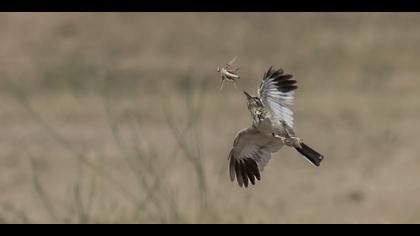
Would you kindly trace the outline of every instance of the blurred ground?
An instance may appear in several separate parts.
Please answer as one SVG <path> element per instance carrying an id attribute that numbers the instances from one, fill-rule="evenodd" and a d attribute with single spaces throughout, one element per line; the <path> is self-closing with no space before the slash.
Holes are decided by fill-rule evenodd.
<path id="1" fill-rule="evenodd" d="M 106 13 L 1 13 L 0 18 L 1 43 L 0 48 L 0 177 L 0 223 L 30 223 L 277 223 L 420 223 L 420 150 L 418 134 L 420 109 L 419 57 L 420 53 L 420 13 Z M 255 93 L 264 72 L 272 64 L 294 75 L 299 84 L 294 107 L 296 131 L 309 144 L 326 156 L 320 168 L 313 168 L 293 150 L 285 148 L 276 153 L 263 173 L 261 182 L 249 189 L 241 189 L 227 177 L 227 156 L 236 133 L 251 123 L 243 94 L 228 83 L 221 92 L 216 67 L 236 56 L 241 76 L 240 89 Z"/>

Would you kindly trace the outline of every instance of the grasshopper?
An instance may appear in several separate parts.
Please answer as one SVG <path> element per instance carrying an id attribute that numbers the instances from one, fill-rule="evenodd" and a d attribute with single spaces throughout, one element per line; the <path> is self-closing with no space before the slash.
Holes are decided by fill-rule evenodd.
<path id="1" fill-rule="evenodd" d="M 231 61 L 227 63 L 225 67 L 220 68 L 219 66 L 217 69 L 217 73 L 218 71 L 221 75 L 221 85 L 220 89 L 222 89 L 225 80 L 233 82 L 233 83 L 236 89 L 237 88 L 236 83 L 236 79 L 237 81 L 240 77 L 237 73 L 239 70 L 239 68 L 232 69 L 230 68 L 235 61 L 237 57 L 235 56 Z"/>

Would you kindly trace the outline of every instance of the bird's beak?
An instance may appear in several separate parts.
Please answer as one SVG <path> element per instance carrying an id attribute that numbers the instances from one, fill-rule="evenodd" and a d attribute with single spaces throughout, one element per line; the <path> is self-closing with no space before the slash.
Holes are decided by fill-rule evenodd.
<path id="1" fill-rule="evenodd" d="M 251 99 L 253 97 L 246 92 L 244 90 L 243 92 L 247 97 L 247 99 Z"/>

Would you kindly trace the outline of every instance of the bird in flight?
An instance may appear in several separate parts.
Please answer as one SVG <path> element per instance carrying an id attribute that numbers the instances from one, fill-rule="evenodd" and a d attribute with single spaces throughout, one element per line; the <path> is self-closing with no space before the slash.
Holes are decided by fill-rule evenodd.
<path id="1" fill-rule="evenodd" d="M 252 96 L 244 91 L 247 99 L 247 105 L 253 120 L 251 127 L 241 130 L 236 136 L 234 140 L 233 146 L 229 154 L 229 169 L 230 177 L 233 182 L 236 178 L 240 187 L 248 187 L 249 183 L 255 185 L 255 179 L 260 180 L 262 171 L 271 158 L 271 154 L 276 152 L 284 145 L 294 148 L 308 161 L 315 166 L 319 166 L 324 157 L 303 142 L 303 140 L 296 136 L 293 127 L 293 113 L 289 106 L 293 105 L 294 95 L 294 91 L 297 87 L 296 82 L 291 74 L 285 74 L 282 69 L 274 69 L 272 65 L 265 73 L 262 81 L 258 90 L 258 96 Z"/>

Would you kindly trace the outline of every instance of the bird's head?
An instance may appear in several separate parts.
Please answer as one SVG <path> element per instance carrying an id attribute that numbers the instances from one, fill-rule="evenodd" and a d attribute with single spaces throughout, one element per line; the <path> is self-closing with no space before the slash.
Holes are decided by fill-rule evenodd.
<path id="1" fill-rule="evenodd" d="M 248 94 L 248 93 L 244 91 L 242 92 L 246 95 L 248 103 L 247 102 L 248 107 L 250 110 L 254 108 L 261 107 L 262 105 L 260 98 L 256 97 L 254 97 Z"/>

